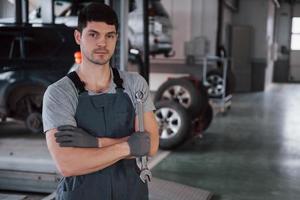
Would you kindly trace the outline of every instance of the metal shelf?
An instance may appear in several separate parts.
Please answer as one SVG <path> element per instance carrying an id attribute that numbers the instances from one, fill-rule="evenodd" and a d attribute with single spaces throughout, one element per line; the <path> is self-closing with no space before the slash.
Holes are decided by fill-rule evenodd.
<path id="1" fill-rule="evenodd" d="M 207 86 L 208 84 L 206 77 L 207 77 L 208 65 L 210 63 L 214 63 L 219 61 L 222 62 L 223 66 L 222 71 L 223 79 L 223 83 L 222 83 L 224 90 L 223 88 L 222 96 L 219 98 L 210 98 L 209 100 L 213 107 L 216 108 L 219 112 L 224 113 L 231 107 L 231 103 L 232 95 L 230 94 L 227 95 L 226 92 L 226 84 L 228 68 L 228 64 L 229 58 L 224 57 L 212 56 L 204 56 L 206 57 L 202 57 L 197 60 L 201 62 L 203 68 L 202 79 L 204 86 Z"/>

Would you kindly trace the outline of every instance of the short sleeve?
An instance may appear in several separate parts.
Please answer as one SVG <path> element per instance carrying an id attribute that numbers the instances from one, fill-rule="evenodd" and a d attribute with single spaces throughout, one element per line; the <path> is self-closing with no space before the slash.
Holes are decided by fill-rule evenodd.
<path id="1" fill-rule="evenodd" d="M 149 87 L 146 81 L 141 75 L 137 74 L 137 76 L 134 82 L 134 94 L 139 91 L 142 91 L 144 96 L 143 101 L 143 108 L 144 112 L 154 111 L 155 109 L 155 107 L 152 99 L 151 96 L 150 92 Z M 136 112 L 137 114 L 137 109 Z M 136 104 L 136 101 L 135 102 Z"/>
<path id="2" fill-rule="evenodd" d="M 63 90 L 59 88 L 54 85 L 50 85 L 47 89 L 44 95 L 43 100 L 43 107 L 42 111 L 43 125 L 44 132 L 45 132 L 51 129 L 56 128 L 63 125 L 68 125 L 77 126 L 76 121 L 74 115 L 75 117 L 76 106 L 74 109 L 74 106 L 68 93 L 64 92 Z"/>

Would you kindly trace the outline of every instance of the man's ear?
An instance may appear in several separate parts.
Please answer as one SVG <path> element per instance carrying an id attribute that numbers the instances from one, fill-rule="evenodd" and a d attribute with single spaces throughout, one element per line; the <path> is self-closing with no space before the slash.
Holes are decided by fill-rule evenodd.
<path id="1" fill-rule="evenodd" d="M 74 37 L 77 44 L 80 45 L 81 37 L 81 33 L 77 30 L 75 30 L 74 33 Z"/>

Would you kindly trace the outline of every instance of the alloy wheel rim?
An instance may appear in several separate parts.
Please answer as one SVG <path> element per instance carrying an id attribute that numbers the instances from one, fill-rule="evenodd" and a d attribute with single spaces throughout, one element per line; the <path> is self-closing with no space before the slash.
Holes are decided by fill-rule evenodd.
<path id="1" fill-rule="evenodd" d="M 191 95 L 188 91 L 188 90 L 183 87 L 179 85 L 175 85 L 170 87 L 162 94 L 162 99 L 165 100 L 172 100 L 181 104 L 183 107 L 188 108 L 190 107 L 191 103 Z"/>
<path id="2" fill-rule="evenodd" d="M 208 83 L 208 88 L 207 93 L 208 91 L 209 96 L 220 96 L 222 95 L 224 91 L 223 82 L 223 78 L 218 75 L 211 75 L 207 77 L 207 81 L 209 84 Z"/>
<path id="3" fill-rule="evenodd" d="M 156 120 L 158 121 L 160 131 L 159 131 L 161 140 L 162 139 L 169 139 L 175 136 L 178 132 L 180 128 L 182 123 L 181 119 L 179 115 L 174 109 L 170 108 L 159 108 L 155 113 Z"/>

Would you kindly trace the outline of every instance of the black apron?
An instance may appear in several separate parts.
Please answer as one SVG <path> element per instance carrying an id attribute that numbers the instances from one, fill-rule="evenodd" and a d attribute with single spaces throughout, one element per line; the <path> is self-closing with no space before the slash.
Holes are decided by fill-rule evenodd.
<path id="1" fill-rule="evenodd" d="M 134 131 L 135 110 L 129 97 L 123 90 L 123 81 L 120 77 L 118 70 L 112 68 L 114 80 L 113 80 L 116 85 L 116 93 L 110 94 L 89 95 L 85 89 L 76 72 L 71 72 L 68 76 L 74 83 L 79 93 L 77 110 L 75 116 L 77 126 L 85 130 L 93 136 L 101 137 L 118 138 L 128 136 Z M 59 184 L 57 192 L 57 199 L 62 200 L 148 200 L 148 186 L 139 179 L 140 169 L 137 167 L 135 159 L 125 159 L 119 161 L 111 166 L 95 172 L 85 175 L 69 177 L 64 177 Z"/>

